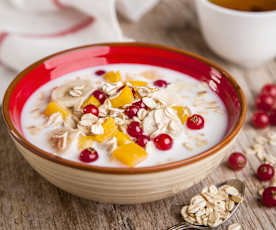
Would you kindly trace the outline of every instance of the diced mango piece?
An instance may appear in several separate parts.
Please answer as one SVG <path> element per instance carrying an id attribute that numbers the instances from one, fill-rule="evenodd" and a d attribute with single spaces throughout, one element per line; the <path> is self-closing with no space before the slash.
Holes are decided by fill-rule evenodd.
<path id="1" fill-rule="evenodd" d="M 128 82 L 133 86 L 140 87 L 144 87 L 148 85 L 148 83 L 144 81 L 135 80 L 132 80 Z"/>
<path id="2" fill-rule="evenodd" d="M 191 114 L 190 110 L 187 107 L 183 106 L 173 106 L 172 108 L 177 111 L 177 114 L 179 118 L 183 125 L 185 123 L 187 119 Z"/>
<path id="3" fill-rule="evenodd" d="M 111 83 L 115 83 L 122 80 L 122 79 L 121 75 L 119 71 L 113 72 L 115 71 L 111 71 L 104 74 L 104 79 L 109 82 Z"/>
<path id="4" fill-rule="evenodd" d="M 146 159 L 147 155 L 147 152 L 142 147 L 137 144 L 133 143 L 127 143 L 129 144 L 125 144 L 119 147 L 112 152 L 112 156 L 124 164 L 130 167 L 134 167 L 141 162 Z"/>
<path id="5" fill-rule="evenodd" d="M 118 108 L 124 106 L 126 104 L 131 104 L 132 100 L 133 100 L 133 96 L 131 88 L 127 86 L 125 86 L 121 91 L 121 93 L 116 97 L 110 100 L 112 105 L 114 108 Z"/>
<path id="6" fill-rule="evenodd" d="M 116 126 L 116 124 L 113 118 L 111 117 L 110 117 L 102 124 L 104 131 L 104 133 L 99 135 L 85 136 L 80 136 L 78 145 L 79 149 L 82 149 L 90 147 L 94 141 L 101 142 L 99 143 L 106 141 L 110 139 L 118 134 L 118 130 Z"/>
<path id="7" fill-rule="evenodd" d="M 47 106 L 45 110 L 44 109 L 44 114 L 49 117 L 50 116 L 53 114 L 58 112 L 62 114 L 63 119 L 67 119 L 66 118 L 70 113 L 70 111 L 53 101 L 51 101 Z"/>
<path id="8" fill-rule="evenodd" d="M 90 97 L 86 99 L 82 105 L 82 109 L 83 108 L 87 105 L 91 104 L 97 106 L 97 107 L 101 105 L 100 101 L 95 97 L 94 96 L 90 96 Z"/>
<path id="9" fill-rule="evenodd" d="M 113 118 L 111 117 L 110 116 L 107 120 L 106 119 L 102 125 L 103 129 L 104 129 L 104 133 L 102 134 L 97 135 L 93 136 L 93 139 L 98 142 L 100 142 L 100 143 L 108 140 L 115 136 L 118 132 L 118 130 L 115 122 Z"/>
<path id="10" fill-rule="evenodd" d="M 94 140 L 93 136 L 80 136 L 78 142 L 78 147 L 80 150 L 88 148 L 92 146 L 94 141 Z"/>
<path id="11" fill-rule="evenodd" d="M 120 146 L 127 143 L 131 141 L 131 140 L 127 134 L 123 132 L 118 132 L 116 136 L 117 140 L 117 145 Z"/>

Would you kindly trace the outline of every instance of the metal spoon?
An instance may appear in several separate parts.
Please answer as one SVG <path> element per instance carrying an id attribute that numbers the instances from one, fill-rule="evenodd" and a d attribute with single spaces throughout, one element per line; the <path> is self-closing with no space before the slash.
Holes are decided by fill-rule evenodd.
<path id="1" fill-rule="evenodd" d="M 167 229 L 170 230 L 177 230 L 192 229 L 205 230 L 209 229 L 213 229 L 217 228 L 221 225 L 228 221 L 237 210 L 239 207 L 241 203 L 240 201 L 232 211 L 228 218 L 226 219 L 221 223 L 217 226 L 212 228 L 208 226 L 199 225 L 195 225 L 185 222 L 175 225 Z M 237 179 L 232 179 L 216 185 L 217 189 L 218 188 L 221 186 L 226 184 L 234 187 L 239 191 L 242 197 L 243 198 L 244 198 L 245 188 L 245 184 L 241 181 Z"/>

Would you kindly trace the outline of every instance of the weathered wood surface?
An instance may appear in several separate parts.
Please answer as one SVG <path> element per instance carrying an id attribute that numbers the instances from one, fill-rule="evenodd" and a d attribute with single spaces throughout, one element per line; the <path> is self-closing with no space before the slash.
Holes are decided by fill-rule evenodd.
<path id="1" fill-rule="evenodd" d="M 229 178 L 236 177 L 245 181 L 247 186 L 246 199 L 237 213 L 229 222 L 240 222 L 246 230 L 257 229 L 271 230 L 276 229 L 276 209 L 263 208 L 256 200 L 256 193 L 259 183 L 254 174 L 259 164 L 258 160 L 253 156 L 249 157 L 249 162 L 245 170 L 238 172 L 231 171 L 223 164 L 203 181 L 188 190 L 168 199 L 146 204 L 128 206 L 105 204 L 98 203 L 79 198 L 62 191 L 49 183 L 35 172 L 26 162 L 15 148 L 4 127 L 1 118 L 0 141 L 0 229 L 63 229 L 94 229 L 109 230 L 113 229 L 124 230 L 149 230 L 164 229 L 180 221 L 178 210 L 175 205 L 187 202 L 192 195 L 198 192 L 205 185 L 219 182 Z M 248 101 L 249 108 L 248 117 L 250 117 L 254 96 L 263 84 L 276 80 L 276 64 L 275 60 L 255 70 L 246 70 L 221 59 L 208 49 L 200 33 L 195 14 L 187 0 L 162 0 L 160 4 L 135 24 L 131 24 L 120 18 L 121 24 L 125 33 L 139 41 L 143 41 L 164 44 L 188 50 L 211 59 L 221 65 L 227 70 L 234 75 L 244 90 Z M 252 137 L 256 135 L 256 131 L 250 126 L 246 125 L 233 150 L 241 150 L 253 143 Z M 227 224 L 219 229 L 227 230 Z"/>

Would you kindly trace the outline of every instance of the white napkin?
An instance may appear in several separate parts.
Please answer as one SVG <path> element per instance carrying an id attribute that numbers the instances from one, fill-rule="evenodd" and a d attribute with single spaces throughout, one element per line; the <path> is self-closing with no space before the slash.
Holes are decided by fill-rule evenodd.
<path id="1" fill-rule="evenodd" d="M 102 42 L 126 41 L 131 40 L 123 36 L 116 14 L 116 8 L 125 17 L 132 21 L 137 21 L 140 17 L 154 6 L 160 0 L 62 0 L 0 0 L 0 61 L 3 65 L 0 65 L 0 80 L 7 82 L 7 77 L 2 77 L 3 73 L 11 72 L 7 70 L 2 70 L 5 66 L 16 71 L 21 70 L 37 60 L 58 51 L 87 44 Z M 5 87 L 0 86 L 0 96 L 2 96 Z"/>

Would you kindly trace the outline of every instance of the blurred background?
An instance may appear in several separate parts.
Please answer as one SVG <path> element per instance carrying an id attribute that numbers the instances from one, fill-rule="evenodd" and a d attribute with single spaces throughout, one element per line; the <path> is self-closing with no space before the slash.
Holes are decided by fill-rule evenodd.
<path id="1" fill-rule="evenodd" d="M 197 20 L 193 6 L 193 1 L 189 0 L 170 1 L 170 0 L 144 0 L 139 1 L 133 0 L 120 0 L 116 1 L 112 0 L 91 1 L 83 0 L 78 1 L 62 0 L 45 0 L 41 1 L 33 0 L 0 0 L 0 78 L 1 82 L 0 93 L 1 100 L 7 86 L 17 73 L 33 62 L 41 58 L 57 51 L 91 43 L 119 41 L 140 41 L 163 44 L 185 49 L 197 53 L 201 55 L 210 57 L 215 60 L 221 62 L 216 56 L 210 53 L 203 40 L 199 31 Z"/>
<path id="2" fill-rule="evenodd" d="M 163 44 L 191 51 L 214 61 L 233 74 L 245 90 L 248 97 L 251 92 L 247 92 L 246 87 L 247 83 L 240 76 L 252 78 L 269 73 L 275 74 L 275 60 L 251 70 L 237 66 L 219 57 L 212 51 L 208 47 L 201 33 L 197 15 L 195 11 L 195 0 L 104 0 L 99 1 L 83 0 L 45 0 L 41 1 L 35 0 L 0 0 L 0 78 L 1 82 L 0 93 L 1 100 L 7 86 L 17 73 L 32 63 L 46 56 L 58 51 L 87 44 L 103 42 L 134 41 L 140 41 Z M 250 88 L 257 88 L 257 91 L 261 86 L 256 81 L 249 84 L 255 84 Z M 272 80 L 269 78 L 263 77 L 263 84 Z M 257 44 L 261 47 L 266 44 Z M 215 28 L 217 25 L 211 25 Z M 229 36 L 229 40 L 233 39 Z"/>

